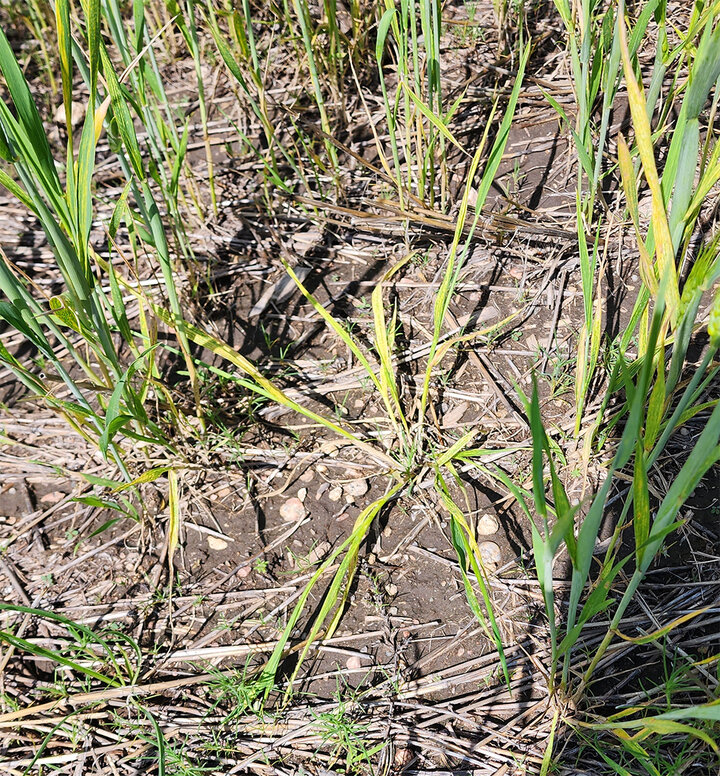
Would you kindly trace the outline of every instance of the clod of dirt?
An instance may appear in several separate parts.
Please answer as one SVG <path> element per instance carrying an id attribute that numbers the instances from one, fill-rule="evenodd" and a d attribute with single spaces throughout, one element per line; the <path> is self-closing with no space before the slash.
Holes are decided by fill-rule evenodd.
<path id="1" fill-rule="evenodd" d="M 331 542 L 321 542 L 309 552 L 305 559 L 306 563 L 309 565 L 313 565 L 323 559 L 332 548 Z"/>
<path id="2" fill-rule="evenodd" d="M 339 501 L 342 497 L 343 493 L 343 487 L 337 486 L 329 490 L 327 497 L 331 502 L 335 502 Z"/>
<path id="3" fill-rule="evenodd" d="M 469 406 L 468 402 L 465 401 L 461 402 L 455 407 L 443 415 L 443 427 L 452 427 L 459 423 L 462 419 Z"/>
<path id="4" fill-rule="evenodd" d="M 301 500 L 295 496 L 285 501 L 280 508 L 280 517 L 286 522 L 298 522 L 306 516 L 307 512 Z"/>
<path id="5" fill-rule="evenodd" d="M 221 538 L 211 535 L 207 535 L 207 541 L 209 546 L 212 550 L 221 551 L 227 549 L 228 545 L 227 541 Z"/>
<path id="6" fill-rule="evenodd" d="M 366 494 L 369 488 L 367 480 L 363 479 L 357 479 L 346 484 L 343 489 L 346 495 L 355 498 L 360 497 Z"/>
<path id="7" fill-rule="evenodd" d="M 45 494 L 39 499 L 41 503 L 50 505 L 54 505 L 58 503 L 67 495 L 61 491 L 53 491 Z"/>
<path id="8" fill-rule="evenodd" d="M 487 566 L 495 567 L 499 566 L 502 560 L 502 555 L 501 550 L 498 544 L 492 541 L 483 541 L 478 546 L 483 563 Z"/>
<path id="9" fill-rule="evenodd" d="M 293 280 L 286 274 L 272 286 L 267 289 L 258 300 L 251 310 L 248 316 L 249 320 L 253 321 L 259 317 L 271 303 L 276 305 L 280 305 L 289 300 L 292 295 L 297 291 L 297 287 Z M 301 282 L 306 278 L 310 271 L 308 267 L 297 267 L 296 274 Z"/>
<path id="10" fill-rule="evenodd" d="M 82 102 L 71 101 L 71 122 L 74 127 L 80 126 L 84 118 L 86 110 L 85 106 Z M 53 116 L 53 121 L 56 123 L 64 126 L 66 121 L 65 107 L 62 103 L 56 110 Z"/>
<path id="11" fill-rule="evenodd" d="M 398 748 L 396 750 L 393 762 L 393 770 L 399 772 L 403 770 L 412 763 L 415 758 L 411 750 L 407 748 Z"/>
<path id="12" fill-rule="evenodd" d="M 499 528 L 499 524 L 497 518 L 490 514 L 483 514 L 479 519 L 477 523 L 477 532 L 482 535 L 488 535 L 496 533 Z"/>
<path id="13" fill-rule="evenodd" d="M 317 245 L 323 239 L 323 232 L 316 228 L 312 228 L 303 232 L 298 232 L 293 236 L 292 243 L 293 250 L 301 256 L 305 255 Z"/>

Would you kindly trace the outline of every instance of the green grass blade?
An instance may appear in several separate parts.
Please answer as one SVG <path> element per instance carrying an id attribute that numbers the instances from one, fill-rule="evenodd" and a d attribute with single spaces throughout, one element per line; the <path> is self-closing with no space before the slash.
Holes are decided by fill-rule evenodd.
<path id="1" fill-rule="evenodd" d="M 19 124 L 27 136 L 30 145 L 31 157 L 36 163 L 46 188 L 58 197 L 62 197 L 62 190 L 50 148 L 41 119 L 26 80 L 18 64 L 4 31 L 0 28 L 0 69 L 4 75 L 9 95 L 17 111 Z"/>
<path id="2" fill-rule="evenodd" d="M 638 565 L 642 563 L 644 549 L 650 533 L 650 513 L 648 483 L 644 446 L 641 439 L 638 439 L 635 456 L 633 483 L 633 500 L 634 510 L 633 525 L 635 537 L 636 553 L 636 561 Z"/>
<path id="3" fill-rule="evenodd" d="M 447 486 L 439 469 L 436 468 L 435 473 L 437 493 L 451 517 L 452 542 L 458 556 L 467 599 L 470 606 L 480 623 L 495 643 L 506 684 L 510 684 L 509 672 L 501 634 L 492 603 L 480 552 L 476 541 L 463 513 L 450 496 Z M 467 574 L 467 569 L 471 569 L 480 590 L 485 609 L 483 613 Z"/>
<path id="4" fill-rule="evenodd" d="M 296 674 L 308 650 L 319 633 L 328 616 L 340 599 L 342 584 L 349 585 L 351 581 L 347 574 L 350 568 L 352 552 L 356 552 L 372 522 L 380 511 L 406 484 L 398 483 L 385 494 L 361 511 L 356 521 L 352 532 L 320 565 L 304 588 L 272 653 L 263 669 L 258 688 L 267 695 L 271 691 L 282 659 L 285 654 L 287 645 L 305 607 L 310 594 L 319 580 L 343 552 L 348 551 L 335 574 L 308 636 L 303 645 L 301 654 L 294 672 Z"/>

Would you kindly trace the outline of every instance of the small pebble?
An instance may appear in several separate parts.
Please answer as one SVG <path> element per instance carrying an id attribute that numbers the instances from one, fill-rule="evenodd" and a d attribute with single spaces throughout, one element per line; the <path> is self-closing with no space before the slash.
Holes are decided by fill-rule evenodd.
<path id="1" fill-rule="evenodd" d="M 241 578 L 245 578 L 249 576 L 252 572 L 252 568 L 248 565 L 240 568 L 237 573 L 237 576 Z"/>
<path id="2" fill-rule="evenodd" d="M 337 502 L 342 498 L 343 494 L 343 490 L 341 486 L 336 486 L 329 490 L 327 495 L 328 499 L 332 502 Z"/>
<path id="3" fill-rule="evenodd" d="M 367 561 L 368 565 L 374 565 L 376 562 L 376 557 L 374 553 L 369 553 L 367 556 Z"/>
<path id="4" fill-rule="evenodd" d="M 346 664 L 347 670 L 357 670 L 362 668 L 362 661 L 360 657 L 356 656 L 352 656 L 347 659 Z"/>
<path id="5" fill-rule="evenodd" d="M 392 534 L 392 529 L 390 526 L 386 526 L 382 531 L 382 535 L 387 538 L 389 538 Z"/>
<path id="6" fill-rule="evenodd" d="M 306 510 L 301 500 L 295 496 L 285 501 L 280 508 L 280 517 L 286 522 L 297 522 L 303 519 L 306 515 Z"/>
<path id="7" fill-rule="evenodd" d="M 336 518 L 336 522 L 340 523 L 348 519 L 349 515 L 347 513 L 343 512 L 338 516 Z"/>
<path id="8" fill-rule="evenodd" d="M 213 550 L 220 551 L 224 550 L 228 547 L 228 543 L 224 539 L 212 535 L 208 535 L 207 540 L 209 547 Z"/>
<path id="9" fill-rule="evenodd" d="M 479 534 L 486 535 L 494 534 L 498 531 L 499 525 L 497 518 L 490 514 L 483 514 L 479 519 L 477 523 L 477 531 Z"/>
<path id="10" fill-rule="evenodd" d="M 328 468 L 326 465 L 322 464 L 318 464 L 316 468 L 318 473 L 322 474 L 326 474 L 328 472 Z"/>
<path id="11" fill-rule="evenodd" d="M 314 477 L 314 473 L 312 469 L 308 469 L 302 473 L 299 478 L 302 482 L 307 483 L 311 482 Z"/>
<path id="12" fill-rule="evenodd" d="M 297 498 L 303 503 L 304 503 L 307 496 L 308 491 L 307 488 L 300 488 L 297 494 Z"/>
<path id="13" fill-rule="evenodd" d="M 391 583 L 387 585 L 386 590 L 388 596 L 393 597 L 397 594 L 398 590 L 397 586 L 395 584 Z"/>
<path id="14" fill-rule="evenodd" d="M 495 567 L 499 566 L 502 560 L 502 555 L 500 547 L 497 543 L 490 541 L 484 541 L 479 544 L 478 548 L 480 552 L 483 563 L 489 567 Z"/>

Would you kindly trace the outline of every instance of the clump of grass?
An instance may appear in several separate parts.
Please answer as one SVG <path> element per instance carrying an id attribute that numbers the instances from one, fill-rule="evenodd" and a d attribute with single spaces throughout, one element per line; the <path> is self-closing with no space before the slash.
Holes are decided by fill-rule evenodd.
<path id="1" fill-rule="evenodd" d="M 575 384 L 576 414 L 575 435 L 580 433 L 587 398 L 595 380 L 602 335 L 602 290 L 598 280 L 600 265 L 600 242 L 606 207 L 600 185 L 610 172 L 606 160 L 611 116 L 615 107 L 625 59 L 636 57 L 644 40 L 654 13 L 659 22 L 655 63 L 647 104 L 648 116 L 654 110 L 662 81 L 672 57 L 667 56 L 666 2 L 650 3 L 641 8 L 626 45 L 626 52 L 621 52 L 621 33 L 625 31 L 625 7 L 623 3 L 606 7 L 588 0 L 582 0 L 575 13 L 566 0 L 553 0 L 568 34 L 567 38 L 577 110 L 573 124 L 562 108 L 549 94 L 547 98 L 570 129 L 574 141 L 577 157 L 576 215 L 580 259 L 584 320 L 579 339 Z M 636 313 L 641 315 L 648 298 L 640 293 Z M 593 237 L 593 245 L 588 245 L 587 234 Z"/>
<path id="2" fill-rule="evenodd" d="M 116 328 L 130 334 L 118 295 L 105 296 L 94 272 L 95 256 L 90 241 L 93 207 L 92 179 L 95 149 L 109 101 L 96 107 L 94 101 L 89 102 L 77 154 L 74 149 L 70 109 L 72 96 L 70 56 L 69 7 L 60 1 L 57 12 L 68 137 L 65 183 L 61 182 L 41 120 L 27 84 L 5 35 L 0 30 L 0 64 L 16 114 L 3 102 L 0 108 L 1 141 L 0 154 L 15 169 L 19 182 L 0 170 L 0 182 L 38 218 L 53 250 L 66 290 L 63 295 L 45 300 L 34 295 L 32 282 L 16 271 L 3 255 L 0 265 L 0 286 L 6 299 L 0 310 L 2 319 L 22 334 L 43 358 L 48 372 L 52 369 L 69 390 L 71 401 L 55 400 L 52 387 L 42 375 L 23 365 L 3 347 L 0 357 L 30 390 L 42 397 L 87 438 L 91 438 L 119 461 L 120 457 L 111 441 L 121 426 L 133 421 L 135 438 L 163 437 L 160 431 L 147 417 L 140 397 L 146 388 L 134 389 L 129 382 L 130 374 L 123 368 L 114 339 Z M 91 83 L 96 88 L 99 63 L 99 41 L 94 33 L 89 74 Z M 87 393 L 82 380 L 71 375 L 69 364 L 56 354 L 64 348 L 92 386 Z M 139 348 L 132 342 L 135 358 L 133 372 L 142 368 L 152 348 Z M 105 412 L 111 405 L 116 409 L 114 416 Z"/>
<path id="3" fill-rule="evenodd" d="M 0 610 L 33 616 L 65 631 L 65 637 L 58 648 L 46 648 L 15 634 L 9 630 L 0 630 L 0 640 L 14 648 L 48 660 L 73 672 L 88 682 L 97 682 L 106 687 L 118 687 L 135 682 L 140 673 L 143 657 L 141 648 L 133 639 L 118 629 L 112 628 L 96 631 L 51 611 L 22 606 L 0 603 Z"/>
<path id="4" fill-rule="evenodd" d="M 464 151 L 448 127 L 461 102 L 462 95 L 446 109 L 443 105 L 441 61 L 440 57 L 441 17 L 438 4 L 427 0 L 417 3 L 412 0 L 397 7 L 388 5 L 379 20 L 375 52 L 392 155 L 392 167 L 376 135 L 376 141 L 383 166 L 395 183 L 401 208 L 409 199 L 416 199 L 433 207 L 438 202 L 442 210 L 448 205 L 448 178 L 446 164 L 446 143 L 451 143 Z M 385 66 L 388 53 L 394 61 L 397 77 L 394 87 L 389 89 L 385 75 Z"/>
<path id="5" fill-rule="evenodd" d="M 602 29 L 614 23 L 616 36 L 588 52 L 588 36 L 592 35 L 591 3 L 583 3 L 584 22 L 570 14 L 566 3 L 556 2 L 570 35 L 576 92 L 582 92 L 575 134 L 581 172 L 591 184 L 584 204 L 578 196 L 578 231 L 583 232 L 593 212 L 601 158 L 591 165 L 589 150 L 603 151 L 609 111 L 620 66 L 626 82 L 634 135 L 633 151 L 621 135 L 618 141 L 618 164 L 629 214 L 637 242 L 642 283 L 629 326 L 618 339 L 617 359 L 607 385 L 598 423 L 604 423 L 611 397 L 622 397 L 610 423 L 621 434 L 604 479 L 580 521 L 576 520 L 580 504 L 572 505 L 555 468 L 555 456 L 542 423 L 537 387 L 526 404 L 533 437 L 532 495 L 528 494 L 501 471 L 482 467 L 488 476 L 506 485 L 531 523 L 535 562 L 551 633 L 549 689 L 561 705 L 568 699 L 580 705 L 648 570 L 659 556 L 667 538 L 681 525 L 680 512 L 693 490 L 720 458 L 720 403 L 705 396 L 719 369 L 714 361 L 720 341 L 720 295 L 716 295 L 707 319 L 700 317 L 700 304 L 720 276 L 720 254 L 717 235 L 694 253 L 689 249 L 703 201 L 720 174 L 717 162 L 720 145 L 710 127 L 702 144 L 698 119 L 720 74 L 720 30 L 714 14 L 696 7 L 689 20 L 689 30 L 678 49 L 659 48 L 662 74 L 683 53 L 689 71 L 679 115 L 669 139 L 668 155 L 661 174 L 655 160 L 664 134 L 652 134 L 650 124 L 657 95 L 655 80 L 647 96 L 636 74 L 635 58 L 650 18 L 650 4 L 642 10 L 630 37 L 626 34 L 625 5 L 621 1 L 615 18 L 609 9 Z M 699 721 L 720 720 L 717 704 L 707 703 L 655 714 L 622 712 L 602 722 L 576 723 L 596 731 L 613 730 L 640 754 L 639 742 L 658 734 L 692 735 L 714 749 L 715 743 Z M 690 421 L 703 428 L 662 499 L 654 506 L 649 487 L 650 473 L 674 432 Z M 620 515 L 595 579 L 590 578 L 594 552 L 616 474 L 630 468 L 633 486 L 622 495 Z M 607 631 L 582 673 L 575 671 L 577 651 L 588 623 L 607 616 Z M 561 551 L 569 558 L 572 574 L 566 614 L 560 619 L 553 581 L 554 563 Z M 597 91 L 603 71 L 606 80 L 600 145 L 591 147 L 590 113 Z M 580 429 L 589 376 L 588 363 L 594 370 L 598 354 L 588 360 L 581 346 L 576 430 Z M 600 327 L 599 318 L 589 317 L 595 262 L 588 263 L 580 241 L 587 327 Z M 652 199 L 652 215 L 648 231 L 644 233 L 637 207 L 641 168 Z M 699 365 L 688 366 L 688 351 L 699 327 L 706 324 L 709 341 Z M 661 639 L 682 622 L 677 620 L 642 638 L 642 643 Z M 628 554 L 620 538 L 631 525 L 634 548 Z M 659 11 L 660 43 L 667 42 L 663 2 Z M 635 334 L 639 343 L 637 357 L 628 358 L 628 344 Z M 698 610 L 683 617 L 682 621 L 701 614 Z M 595 60 L 592 80 L 586 71 Z"/>
<path id="6" fill-rule="evenodd" d="M 0 153 L 17 177 L 0 170 L 0 182 L 37 217 L 53 251 L 66 288 L 60 296 L 45 298 L 31 279 L 21 273 L 3 256 L 0 265 L 0 286 L 7 301 L 2 303 L 1 317 L 24 337 L 44 361 L 43 375 L 29 364 L 22 364 L 3 347 L 0 357 L 19 379 L 125 470 L 116 440 L 117 434 L 172 450 L 168 436 L 144 408 L 149 396 L 160 394 L 174 411 L 174 405 L 161 381 L 157 363 L 158 340 L 151 327 L 152 308 L 132 276 L 127 278 L 94 250 L 91 240 L 95 195 L 93 183 L 96 147 L 105 122 L 113 128 L 108 139 L 119 156 L 128 181 L 107 228 L 112 245 L 122 222 L 127 226 L 137 255 L 150 249 L 158 259 L 169 309 L 168 324 L 176 330 L 200 413 L 198 384 L 187 338 L 176 324 L 183 318 L 170 248 L 152 187 L 159 183 L 176 225 L 182 222 L 177 206 L 177 180 L 187 141 L 187 128 L 182 138 L 177 135 L 173 121 L 165 121 L 144 95 L 153 94 L 159 103 L 168 103 L 150 46 L 138 51 L 145 39 L 145 16 L 136 16 L 136 49 L 129 43 L 117 3 L 88 3 L 84 25 L 77 30 L 87 44 L 88 62 L 74 41 L 69 2 L 62 0 L 56 4 L 56 24 L 67 138 L 66 159 L 56 162 L 28 85 L 4 34 L 0 34 L 0 64 L 14 112 L 4 102 L 0 110 Z M 143 160 L 129 106 L 136 106 L 158 160 L 154 181 Z M 71 108 L 74 98 L 74 74 L 76 67 L 86 83 L 86 112 L 78 144 L 75 140 Z M 99 33 L 104 18 L 129 68 L 118 78 Z M 140 330 L 134 331 L 127 316 L 124 292 L 138 301 Z M 55 399 L 54 380 L 64 382 L 72 400 Z M 129 77 L 137 100 L 130 97 L 121 80 Z M 174 159 L 166 153 L 166 137 L 173 138 Z M 72 364 L 87 378 L 78 379 Z M 182 228 L 174 230 L 183 245 Z M 109 281 L 109 293 L 102 288 Z"/>

